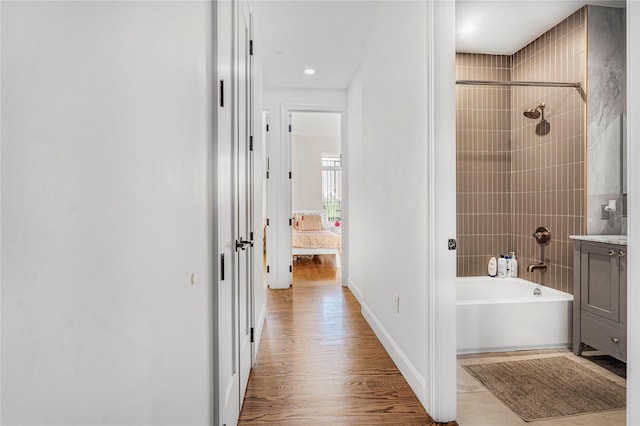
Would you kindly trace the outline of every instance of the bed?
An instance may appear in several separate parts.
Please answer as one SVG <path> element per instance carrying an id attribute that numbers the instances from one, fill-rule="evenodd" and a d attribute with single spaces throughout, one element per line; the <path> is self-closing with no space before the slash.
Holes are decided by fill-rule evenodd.
<path id="1" fill-rule="evenodd" d="M 294 257 L 306 255 L 320 255 L 324 254 L 335 255 L 336 267 L 341 268 L 341 236 L 331 230 L 334 228 L 329 224 L 323 221 L 321 213 L 314 211 L 295 211 L 293 217 L 292 246 L 292 253 Z"/>

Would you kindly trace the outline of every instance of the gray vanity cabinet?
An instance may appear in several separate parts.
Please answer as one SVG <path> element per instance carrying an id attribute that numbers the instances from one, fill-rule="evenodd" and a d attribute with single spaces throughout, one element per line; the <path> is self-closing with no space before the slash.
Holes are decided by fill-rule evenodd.
<path id="1" fill-rule="evenodd" d="M 574 353 L 580 355 L 586 344 L 618 359 L 626 362 L 626 352 L 627 338 L 626 327 L 627 303 L 626 244 L 615 244 L 594 241 L 574 240 L 574 296 L 573 341 Z"/>

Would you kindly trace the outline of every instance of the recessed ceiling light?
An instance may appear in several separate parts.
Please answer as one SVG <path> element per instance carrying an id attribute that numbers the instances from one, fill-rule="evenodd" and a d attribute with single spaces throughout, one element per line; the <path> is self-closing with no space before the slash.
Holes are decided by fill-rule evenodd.
<path id="1" fill-rule="evenodd" d="M 308 68 L 304 70 L 304 73 L 307 75 L 311 75 L 315 74 L 315 70 L 313 69 Z"/>
<path id="2" fill-rule="evenodd" d="M 281 56 L 279 55 L 283 55 L 287 54 L 283 51 L 279 51 L 275 52 L 275 54 Z"/>

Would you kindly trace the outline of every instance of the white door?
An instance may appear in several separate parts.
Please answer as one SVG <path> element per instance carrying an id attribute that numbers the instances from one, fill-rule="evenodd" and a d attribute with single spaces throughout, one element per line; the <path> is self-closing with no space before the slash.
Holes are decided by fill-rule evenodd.
<path id="1" fill-rule="evenodd" d="M 236 149 L 236 216 L 236 272 L 238 288 L 239 316 L 239 339 L 238 343 L 240 384 L 240 402 L 244 399 L 247 384 L 251 367 L 252 347 L 252 322 L 251 302 L 252 298 L 251 279 L 251 260 L 253 252 L 253 243 L 251 239 L 251 194 L 250 165 L 251 107 L 251 71 L 250 48 L 250 16 L 246 2 L 242 1 L 237 7 L 238 13 L 238 34 L 236 54 L 237 70 L 237 116 L 236 124 L 237 128 Z"/>
<path id="2" fill-rule="evenodd" d="M 218 355 L 217 364 L 218 379 L 217 388 L 219 415 L 217 422 L 221 425 L 231 426 L 237 424 L 240 408 L 240 387 L 238 357 L 238 307 L 237 286 L 232 268 L 235 253 L 234 210 L 234 176 L 233 161 L 234 149 L 233 138 L 234 134 L 233 93 L 233 12 L 234 2 L 230 1 L 217 2 L 219 93 L 217 121 L 218 126 L 216 159 L 217 195 L 217 224 L 216 229 L 218 236 L 219 272 L 217 286 L 217 329 L 218 333 L 217 350 Z"/>

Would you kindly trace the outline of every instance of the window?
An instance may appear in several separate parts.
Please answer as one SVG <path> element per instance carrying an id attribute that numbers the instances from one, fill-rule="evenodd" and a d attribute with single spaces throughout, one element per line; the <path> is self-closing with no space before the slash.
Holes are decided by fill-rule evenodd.
<path id="1" fill-rule="evenodd" d="M 341 221 L 341 201 L 342 197 L 341 184 L 341 158 L 340 154 L 322 154 L 322 206 L 326 220 L 332 222 Z"/>

